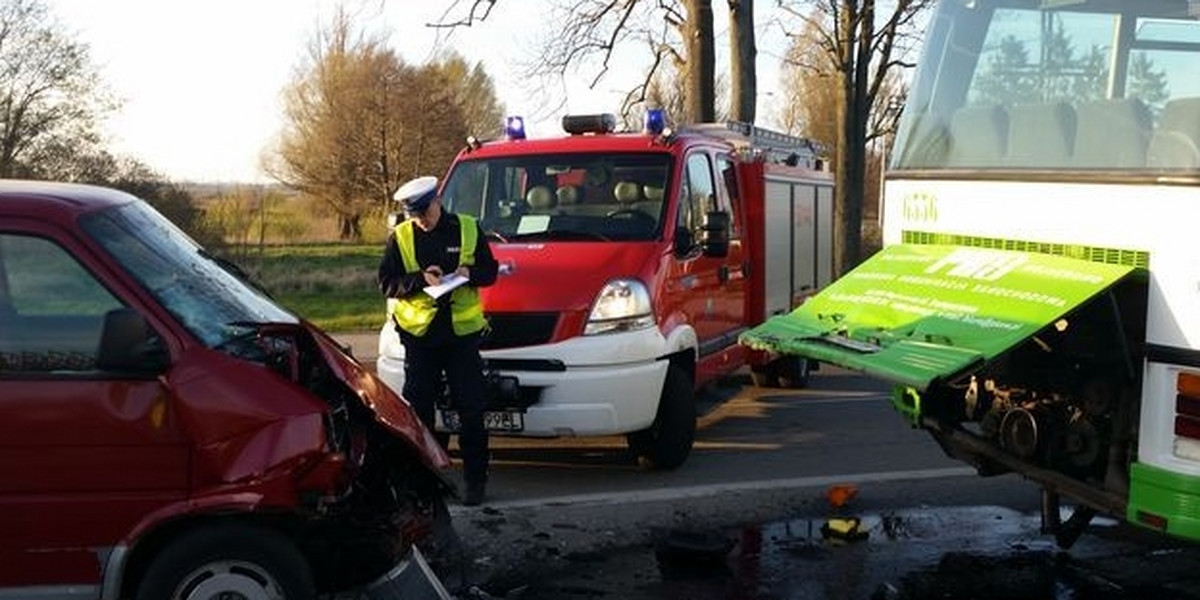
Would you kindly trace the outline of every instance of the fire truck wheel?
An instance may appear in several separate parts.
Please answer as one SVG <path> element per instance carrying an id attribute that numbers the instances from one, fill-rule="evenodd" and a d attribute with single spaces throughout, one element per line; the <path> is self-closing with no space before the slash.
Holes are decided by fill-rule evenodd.
<path id="1" fill-rule="evenodd" d="M 695 398 L 692 378 L 680 368 L 672 366 L 667 371 L 656 417 L 650 428 L 627 435 L 627 441 L 630 449 L 644 468 L 659 470 L 671 470 L 681 465 L 689 455 L 694 441 L 696 422 Z"/>
<path id="2" fill-rule="evenodd" d="M 248 600 L 265 600 L 279 598 L 291 600 L 314 600 L 316 596 L 315 586 L 306 560 L 293 543 L 278 533 L 265 528 L 225 524 L 195 530 L 172 542 L 152 560 L 135 596 L 139 600 L 209 600 L 219 598 L 240 598 Z"/>
<path id="3" fill-rule="evenodd" d="M 776 371 L 778 375 L 780 387 L 789 388 L 805 388 L 808 384 L 810 370 L 810 366 L 808 360 L 804 358 L 796 356 L 785 356 L 778 359 Z"/>

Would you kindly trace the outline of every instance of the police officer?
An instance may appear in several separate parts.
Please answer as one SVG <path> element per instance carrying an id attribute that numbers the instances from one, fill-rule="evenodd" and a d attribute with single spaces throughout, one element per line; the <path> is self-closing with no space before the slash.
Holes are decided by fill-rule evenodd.
<path id="1" fill-rule="evenodd" d="M 415 178 L 401 186 L 394 195 L 405 211 L 406 219 L 393 229 L 385 247 L 378 272 L 379 287 L 386 297 L 396 299 L 391 315 L 405 350 L 405 380 L 403 394 L 429 428 L 433 429 L 435 404 L 448 383 L 451 403 L 460 416 L 459 445 L 462 455 L 465 505 L 471 506 L 483 503 L 488 470 L 488 435 L 483 422 L 485 404 L 482 360 L 479 351 L 481 336 L 486 324 L 477 288 L 491 285 L 497 277 L 497 263 L 475 218 L 445 211 L 437 194 L 438 178 L 431 176 Z M 466 283 L 435 299 L 425 290 L 456 274 L 466 278 Z"/>

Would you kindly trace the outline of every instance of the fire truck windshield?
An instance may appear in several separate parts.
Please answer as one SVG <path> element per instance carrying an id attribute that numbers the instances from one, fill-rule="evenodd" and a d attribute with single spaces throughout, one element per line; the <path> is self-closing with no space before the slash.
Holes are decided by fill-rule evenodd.
<path id="1" fill-rule="evenodd" d="M 577 153 L 573 154 L 538 154 L 465 160 L 456 164 L 443 190 L 443 202 L 450 211 L 478 217 L 484 230 L 505 240 L 606 241 L 632 241 L 657 239 L 661 233 L 666 204 L 664 200 L 672 159 L 667 153 Z"/>

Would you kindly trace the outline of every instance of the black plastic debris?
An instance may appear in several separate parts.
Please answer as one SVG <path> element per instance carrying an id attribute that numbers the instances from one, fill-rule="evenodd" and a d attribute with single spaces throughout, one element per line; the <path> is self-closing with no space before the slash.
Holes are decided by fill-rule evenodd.
<path id="1" fill-rule="evenodd" d="M 717 532 L 691 532 L 677 531 L 671 533 L 655 544 L 655 553 L 660 573 L 665 580 L 708 579 L 723 577 L 730 575 L 726 559 L 736 542 L 724 534 Z"/>
<path id="2" fill-rule="evenodd" d="M 363 597 L 369 600 L 454 600 L 424 558 L 419 549 L 414 546 L 407 557 L 387 573 L 371 584 L 364 590 Z"/>

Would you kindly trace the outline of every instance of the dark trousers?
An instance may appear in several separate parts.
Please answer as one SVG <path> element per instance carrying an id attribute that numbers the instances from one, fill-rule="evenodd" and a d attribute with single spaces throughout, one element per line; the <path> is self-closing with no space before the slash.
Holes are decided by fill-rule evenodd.
<path id="1" fill-rule="evenodd" d="M 482 418 L 487 404 L 484 395 L 483 366 L 479 351 L 480 335 L 468 335 L 443 343 L 426 343 L 422 340 L 406 343 L 404 397 L 412 405 L 423 422 L 433 430 L 435 405 L 442 396 L 444 389 L 443 373 L 448 384 L 452 408 L 458 412 L 461 426 L 458 437 L 462 458 L 464 480 L 473 483 L 486 483 L 489 457 L 487 432 Z"/>

